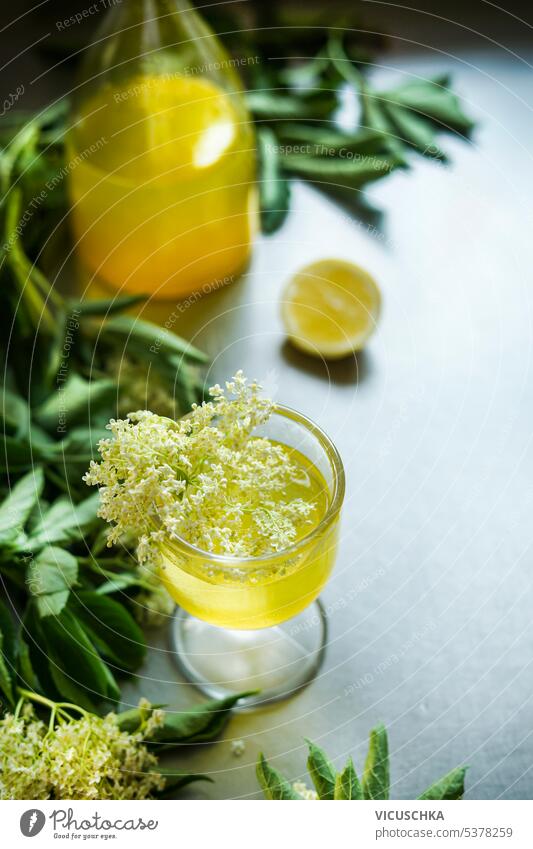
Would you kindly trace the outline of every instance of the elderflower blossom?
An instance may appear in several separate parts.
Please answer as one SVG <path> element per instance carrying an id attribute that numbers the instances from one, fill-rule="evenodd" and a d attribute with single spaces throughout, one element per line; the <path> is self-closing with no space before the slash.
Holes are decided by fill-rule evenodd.
<path id="1" fill-rule="evenodd" d="M 294 782 L 292 786 L 294 791 L 304 800 L 318 800 L 318 795 L 316 791 L 309 788 L 305 783 L 306 782 L 298 781 Z"/>
<path id="2" fill-rule="evenodd" d="M 184 539 L 205 551 L 237 556 L 255 556 L 283 550 L 299 537 L 304 526 L 313 523 L 311 516 L 317 507 L 304 499 L 283 497 L 287 489 L 298 477 L 299 469 L 290 460 L 289 450 L 284 446 L 254 435 L 257 428 L 267 422 L 274 410 L 273 402 L 260 396 L 260 384 L 248 382 L 240 370 L 223 390 L 218 384 L 210 389 L 211 400 L 195 406 L 187 417 L 177 422 L 148 411 L 131 412 L 126 420 L 113 420 L 107 425 L 113 436 L 98 443 L 102 462 L 92 462 L 84 479 L 87 484 L 100 486 L 101 503 L 99 515 L 113 525 L 108 535 L 108 545 L 116 543 L 123 534 L 135 534 L 139 542 L 138 553 L 141 562 L 155 555 L 158 544 L 167 539 Z"/>
<path id="3" fill-rule="evenodd" d="M 154 792 L 164 789 L 165 779 L 155 771 L 157 760 L 147 749 L 143 742 L 164 719 L 163 711 L 150 711 L 141 731 L 131 734 L 120 730 L 113 712 L 102 718 L 86 712 L 80 718 L 58 722 L 52 730 L 35 716 L 31 706 L 26 706 L 20 717 L 8 713 L 0 723 L 0 799 L 100 799 L 135 800 L 149 798 Z"/>
<path id="4" fill-rule="evenodd" d="M 245 741 L 241 739 L 231 741 L 231 748 L 232 754 L 236 757 L 241 757 L 244 753 L 246 749 L 246 745 Z"/>

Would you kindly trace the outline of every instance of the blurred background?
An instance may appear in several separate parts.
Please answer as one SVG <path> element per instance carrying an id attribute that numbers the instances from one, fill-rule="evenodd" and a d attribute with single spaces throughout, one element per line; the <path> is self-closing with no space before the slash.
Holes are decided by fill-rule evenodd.
<path id="1" fill-rule="evenodd" d="M 216 30 L 230 33 L 234 27 L 289 25 L 295 27 L 339 26 L 356 28 L 359 40 L 386 49 L 390 55 L 452 53 L 462 50 L 489 51 L 507 53 L 513 48 L 527 50 L 532 44 L 531 5 L 520 0 L 498 4 L 474 0 L 470 2 L 416 2 L 405 4 L 375 0 L 340 2 L 290 2 L 251 0 L 240 0 L 240 2 L 196 4 L 197 8 Z M 27 109 L 65 91 L 65 63 L 70 54 L 74 63 L 79 50 L 88 44 L 101 19 L 101 13 L 113 0 L 98 0 L 93 4 L 80 0 L 46 0 L 39 2 L 20 0 L 15 11 L 6 4 L 0 9 L 2 64 L 1 91 L 5 96 L 13 90 L 13 83 L 29 85 L 25 98 Z M 291 35 L 293 46 L 304 47 L 304 55 L 312 55 L 317 38 L 309 29 Z M 92 6 L 99 8 L 74 26 L 63 27 L 60 23 Z M 277 43 L 274 35 L 270 47 Z"/>

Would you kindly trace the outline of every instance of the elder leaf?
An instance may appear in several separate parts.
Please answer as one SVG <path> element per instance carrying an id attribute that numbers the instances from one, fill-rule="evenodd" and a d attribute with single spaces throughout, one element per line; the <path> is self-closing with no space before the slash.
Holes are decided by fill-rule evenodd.
<path id="1" fill-rule="evenodd" d="M 450 88 L 450 81 L 448 76 L 442 76 L 424 80 L 413 80 L 387 92 L 382 92 L 382 97 L 405 108 L 417 113 L 421 116 L 434 122 L 439 125 L 441 130 L 452 131 L 467 135 L 474 128 L 474 122 L 465 114 L 460 99 Z"/>
<path id="2" fill-rule="evenodd" d="M 24 527 L 42 492 L 44 484 L 44 476 L 41 468 L 37 467 L 29 472 L 15 484 L 0 506 L 0 546 L 7 545 L 12 546 L 23 532 Z"/>
<path id="3" fill-rule="evenodd" d="M 174 798 L 174 793 L 186 786 L 192 783 L 200 781 L 206 781 L 212 783 L 213 779 L 207 775 L 203 774 L 194 774 L 180 771 L 170 768 L 157 767 L 156 771 L 165 777 L 165 787 L 157 793 L 158 798 Z"/>
<path id="4" fill-rule="evenodd" d="M 52 615 L 58 615 L 66 605 L 69 597 L 71 588 L 76 584 L 78 576 L 78 566 L 76 558 L 68 552 L 58 547 L 48 546 L 41 551 L 37 558 L 32 562 L 28 571 L 27 584 L 30 593 L 36 600 L 37 609 L 41 618 Z"/>
<path id="5" fill-rule="evenodd" d="M 279 146 L 275 135 L 269 128 L 263 128 L 258 131 L 259 171 L 259 189 L 262 230 L 266 233 L 273 233 L 283 224 L 288 212 L 290 200 L 290 192 L 289 183 L 283 173 L 282 162 L 278 150 Z"/>
<path id="6" fill-rule="evenodd" d="M 35 551 L 46 545 L 71 543 L 80 540 L 97 523 L 97 512 L 99 504 L 99 496 L 96 492 L 78 504 L 73 504 L 69 497 L 62 496 L 57 499 L 44 514 L 33 528 L 28 544 L 30 550 Z"/>
<path id="7" fill-rule="evenodd" d="M 322 800 L 333 800 L 335 790 L 336 772 L 333 766 L 322 749 L 307 739 L 309 751 L 307 766 L 319 798 Z"/>
<path id="8" fill-rule="evenodd" d="M 11 706 L 14 704 L 15 699 L 13 682 L 15 675 L 17 646 L 15 632 L 11 615 L 7 607 L 0 600 L 0 691 Z"/>
<path id="9" fill-rule="evenodd" d="M 384 725 L 380 724 L 371 730 L 369 746 L 362 782 L 364 798 L 374 800 L 385 800 L 389 798 L 390 783 L 389 772 L 389 761 L 387 733 Z"/>
<path id="10" fill-rule="evenodd" d="M 95 592 L 83 590 L 77 593 L 69 606 L 101 655 L 112 662 L 119 669 L 132 671 L 139 667 L 146 654 L 146 642 L 142 631 L 126 608 L 115 600 Z"/>
<path id="11" fill-rule="evenodd" d="M 352 758 L 350 757 L 342 773 L 339 773 L 336 777 L 334 792 L 334 800 L 363 800 L 363 791 L 355 770 L 353 763 Z"/>
<path id="12" fill-rule="evenodd" d="M 208 362 L 208 357 L 200 350 L 168 329 L 136 317 L 125 315 L 117 315 L 106 321 L 102 327 L 100 333 L 102 339 L 111 340 L 116 344 L 120 344 L 122 353 L 128 352 L 136 354 L 144 359 L 153 359 L 159 356 L 177 355 L 186 359 L 202 364 Z"/>
<path id="13" fill-rule="evenodd" d="M 264 795 L 267 800 L 300 800 L 301 798 L 296 792 L 288 781 L 275 769 L 269 765 L 261 752 L 256 768 L 256 775 Z"/>
<path id="14" fill-rule="evenodd" d="M 466 771 L 468 767 L 458 767 L 452 770 L 425 790 L 418 798 L 422 800 L 453 800 L 462 799 L 465 791 L 464 782 Z"/>
<path id="15" fill-rule="evenodd" d="M 240 699 L 251 693 L 241 693 L 218 700 L 212 700 L 198 705 L 186 711 L 180 711 L 176 712 L 166 711 L 164 724 L 156 730 L 152 739 L 159 746 L 173 746 L 180 743 L 197 743 L 211 741 L 219 735 L 229 719 L 232 710 Z"/>

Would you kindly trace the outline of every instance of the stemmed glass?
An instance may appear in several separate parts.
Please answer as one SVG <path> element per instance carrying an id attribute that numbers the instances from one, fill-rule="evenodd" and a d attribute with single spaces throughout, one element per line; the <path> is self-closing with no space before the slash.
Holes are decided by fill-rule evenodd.
<path id="1" fill-rule="evenodd" d="M 308 459 L 320 473 L 327 489 L 327 507 L 319 523 L 305 536 L 281 552 L 254 557 L 222 556 L 203 551 L 183 539 L 168 541 L 161 545 L 160 578 L 178 605 L 171 627 L 171 642 L 177 664 L 183 676 L 211 697 L 221 697 L 243 691 L 258 691 L 246 700 L 247 706 L 284 699 L 308 683 L 316 674 L 323 660 L 327 637 L 327 623 L 322 604 L 317 599 L 332 570 L 336 556 L 339 521 L 345 487 L 344 470 L 338 451 L 324 432 L 305 416 L 287 407 L 277 406 L 272 416 L 255 434 L 296 449 Z"/>

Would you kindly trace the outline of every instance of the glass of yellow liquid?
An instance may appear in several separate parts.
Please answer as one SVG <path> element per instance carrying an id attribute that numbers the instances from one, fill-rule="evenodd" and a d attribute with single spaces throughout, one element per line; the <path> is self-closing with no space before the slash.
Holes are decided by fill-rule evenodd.
<path id="1" fill-rule="evenodd" d="M 310 518 L 302 522 L 296 539 L 284 549 L 258 556 L 235 557 L 204 551 L 184 540 L 169 539 L 160 545 L 161 561 L 159 572 L 162 582 L 179 606 L 172 623 L 171 640 L 179 668 L 184 677 L 213 698 L 244 691 L 257 691 L 245 701 L 247 706 L 283 699 L 307 684 L 316 674 L 322 662 L 327 639 L 327 622 L 322 604 L 317 599 L 332 570 L 336 556 L 339 521 L 345 487 L 343 465 L 335 446 L 320 428 L 303 415 L 283 406 L 276 406 L 273 415 L 254 434 L 282 447 L 288 460 L 297 471 L 290 484 L 290 490 L 279 494 L 285 501 L 300 500 L 311 506 Z"/>
<path id="2" fill-rule="evenodd" d="M 185 0 L 129 0 L 109 6 L 104 24 L 88 52 L 73 102 L 72 125 L 67 137 L 71 221 L 78 255 L 89 277 L 115 289 L 162 298 L 183 297 L 195 291 L 208 292 L 211 285 L 229 281 L 244 269 L 250 257 L 257 216 L 254 133 L 235 66 L 239 64 L 228 56 L 217 38 Z"/>

